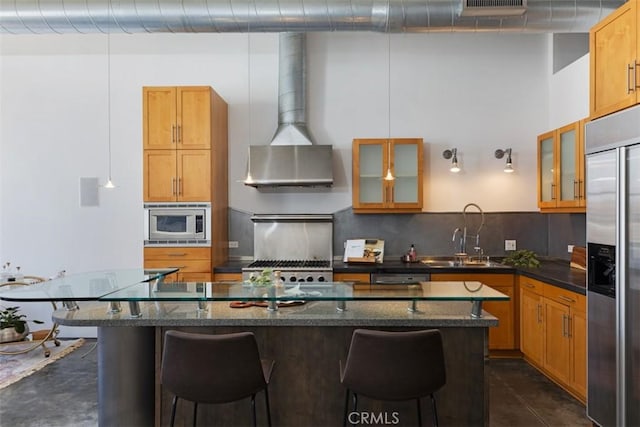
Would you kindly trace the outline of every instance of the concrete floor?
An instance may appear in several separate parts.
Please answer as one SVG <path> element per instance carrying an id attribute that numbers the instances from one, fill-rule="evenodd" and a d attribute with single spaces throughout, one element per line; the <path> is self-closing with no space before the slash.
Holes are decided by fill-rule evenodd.
<path id="1" fill-rule="evenodd" d="M 74 427 L 97 426 L 97 352 L 91 349 L 96 340 L 87 340 L 84 346 L 56 362 L 0 391 L 0 427 Z M 585 414 L 585 407 L 521 359 L 491 359 L 490 364 L 490 427 L 581 426 L 592 426 Z"/>

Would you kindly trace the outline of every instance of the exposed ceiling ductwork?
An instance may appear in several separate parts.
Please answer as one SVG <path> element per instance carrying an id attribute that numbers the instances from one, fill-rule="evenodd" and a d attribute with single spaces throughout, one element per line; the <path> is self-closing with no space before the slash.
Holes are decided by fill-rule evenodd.
<path id="1" fill-rule="evenodd" d="M 255 32 L 360 31 L 389 32 L 488 31 L 555 33 L 587 32 L 592 26 L 626 1 L 618 0 L 520 0 L 520 5 L 513 6 L 513 0 L 297 0 L 92 0 L 0 0 L 0 33 L 21 34 L 122 32 L 127 33 L 200 33 Z"/>

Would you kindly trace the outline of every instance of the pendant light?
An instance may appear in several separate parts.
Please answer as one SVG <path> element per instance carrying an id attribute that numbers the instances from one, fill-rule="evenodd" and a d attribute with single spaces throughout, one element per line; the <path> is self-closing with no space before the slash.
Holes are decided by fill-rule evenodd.
<path id="1" fill-rule="evenodd" d="M 391 53 L 390 32 L 389 28 L 387 28 L 388 65 L 388 140 L 387 144 L 388 150 L 388 167 L 387 172 L 384 178 L 385 181 L 393 181 L 395 178 L 391 170 L 391 64 L 390 57 Z"/>
<path id="2" fill-rule="evenodd" d="M 111 53 L 110 38 L 111 12 L 111 2 L 108 3 L 108 15 L 109 19 L 107 25 L 107 84 L 107 112 L 108 130 L 107 134 L 108 144 L 108 179 L 103 188 L 111 189 L 116 188 L 112 180 L 112 162 L 111 139 Z"/>
<path id="3" fill-rule="evenodd" d="M 252 127 L 251 98 L 251 59 L 250 52 L 251 48 L 250 33 L 250 13 L 249 2 L 247 5 L 247 53 L 248 93 L 247 97 L 248 115 L 249 146 L 251 144 L 252 136 Z M 251 173 L 251 152 L 250 147 L 247 147 L 248 158 L 247 163 L 247 169 L 244 184 L 249 185 L 254 183 Z"/>

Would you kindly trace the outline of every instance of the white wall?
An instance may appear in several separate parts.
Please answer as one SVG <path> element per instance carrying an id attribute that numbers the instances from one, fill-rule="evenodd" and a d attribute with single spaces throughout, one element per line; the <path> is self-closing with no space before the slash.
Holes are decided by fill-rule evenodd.
<path id="1" fill-rule="evenodd" d="M 267 144 L 275 130 L 277 118 L 277 34 L 187 34 L 111 35 L 111 134 L 113 179 L 118 186 L 115 190 L 99 189 L 100 207 L 79 208 L 79 177 L 99 177 L 102 184 L 107 180 L 108 124 L 107 35 L 0 36 L 0 262 L 11 261 L 30 274 L 49 276 L 61 269 L 73 272 L 122 267 L 136 267 L 142 265 L 142 168 L 141 87 L 147 85 L 212 85 L 230 105 L 230 206 L 248 212 L 333 212 L 351 206 L 351 140 L 357 137 L 388 137 L 390 128 L 394 137 L 423 137 L 425 141 L 425 212 L 459 211 L 467 202 L 477 202 L 487 211 L 536 211 L 536 135 L 549 129 L 552 103 L 550 93 L 563 84 L 550 84 L 549 46 L 545 35 L 475 34 L 392 34 L 390 62 L 387 35 L 363 33 L 314 33 L 308 35 L 308 127 L 318 143 L 334 145 L 335 186 L 324 192 L 260 192 L 242 184 L 248 144 Z M 509 175 L 502 173 L 503 162 L 492 155 L 497 148 L 512 148 L 516 173 Z M 457 147 L 463 172 L 451 175 L 442 150 Z"/>
<path id="2" fill-rule="evenodd" d="M 549 113 L 549 130 L 564 126 L 578 120 L 586 118 L 589 114 L 589 66 L 590 56 L 587 54 L 551 76 L 550 83 L 550 93 L 548 113 Z"/>

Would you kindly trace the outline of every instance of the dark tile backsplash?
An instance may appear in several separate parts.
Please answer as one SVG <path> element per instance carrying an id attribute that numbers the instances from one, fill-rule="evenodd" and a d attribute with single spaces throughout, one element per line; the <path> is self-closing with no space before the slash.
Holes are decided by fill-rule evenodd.
<path id="1" fill-rule="evenodd" d="M 399 257 L 408 251 L 410 245 L 414 244 L 419 256 L 432 255 L 451 255 L 458 250 L 452 239 L 455 228 L 464 228 L 462 213 L 379 214 L 355 214 L 350 208 L 334 213 L 334 256 L 341 257 L 343 253 L 343 244 L 347 239 L 374 238 L 385 240 L 385 257 Z M 504 240 L 516 240 L 517 249 L 529 249 L 541 255 L 570 260 L 571 255 L 567 251 L 567 245 L 585 246 L 586 236 L 586 214 L 546 214 L 535 212 L 507 212 L 505 213 L 484 213 L 485 223 L 479 234 L 479 245 L 487 256 L 505 256 Z M 229 209 L 230 240 L 239 242 L 238 248 L 229 249 L 230 258 L 253 258 L 253 224 L 249 218 L 253 214 Z M 470 209 L 466 214 L 467 228 L 467 253 L 473 254 L 476 244 L 476 232 L 480 224 L 480 214 Z"/>

